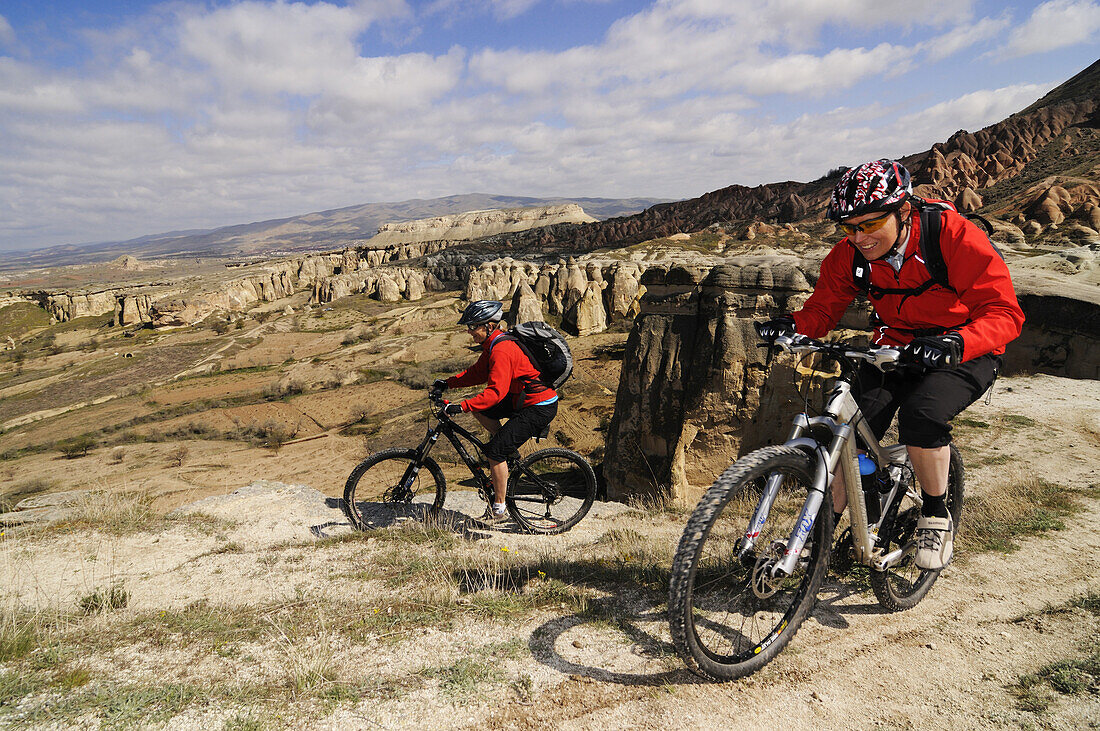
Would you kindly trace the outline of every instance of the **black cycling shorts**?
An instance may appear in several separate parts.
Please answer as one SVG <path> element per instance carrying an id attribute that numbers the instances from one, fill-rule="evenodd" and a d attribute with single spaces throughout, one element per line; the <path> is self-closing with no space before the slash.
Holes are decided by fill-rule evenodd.
<path id="1" fill-rule="evenodd" d="M 955 369 L 937 369 L 925 371 L 906 369 L 885 373 L 866 363 L 862 364 L 853 390 L 865 418 L 879 441 L 885 434 L 896 412 L 898 416 L 899 443 L 922 448 L 934 448 L 948 445 L 951 441 L 951 420 L 980 397 L 992 384 L 1001 365 L 1001 356 L 988 354 L 964 363 Z"/>
<path id="2" fill-rule="evenodd" d="M 506 398 L 505 400 L 479 413 L 494 419 L 508 419 L 490 439 L 485 446 L 485 456 L 493 461 L 503 462 L 530 438 L 543 433 L 557 414 L 558 401 L 546 405 L 530 406 L 519 409 L 513 409 Z"/>

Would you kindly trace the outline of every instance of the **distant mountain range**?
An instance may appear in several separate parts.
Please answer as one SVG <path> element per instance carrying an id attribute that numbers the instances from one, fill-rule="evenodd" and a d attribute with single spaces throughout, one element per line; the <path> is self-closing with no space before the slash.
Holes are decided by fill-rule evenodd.
<path id="1" fill-rule="evenodd" d="M 0 270 L 79 264 L 106 261 L 125 254 L 145 258 L 206 257 L 263 257 L 269 255 L 338 249 L 352 242 L 361 242 L 374 236 L 381 225 L 479 210 L 532 207 L 576 203 L 589 215 L 600 220 L 634 214 L 666 199 L 633 198 L 625 199 L 591 198 L 538 198 L 474 193 L 431 199 L 414 199 L 397 202 L 370 203 L 290 217 L 204 230 L 178 231 L 149 235 L 125 241 L 61 246 L 5 255 Z"/>

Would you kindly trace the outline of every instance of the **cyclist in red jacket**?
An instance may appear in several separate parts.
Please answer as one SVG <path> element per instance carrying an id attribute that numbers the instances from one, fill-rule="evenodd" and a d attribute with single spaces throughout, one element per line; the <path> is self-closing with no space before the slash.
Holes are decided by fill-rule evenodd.
<path id="1" fill-rule="evenodd" d="M 917 528 L 915 565 L 928 570 L 943 568 L 952 557 L 954 527 L 945 503 L 950 455 L 950 421 L 991 386 L 1000 366 L 1005 345 L 1020 335 L 1024 318 L 1013 289 L 1008 268 L 983 232 L 948 204 L 940 216 L 939 246 L 947 271 L 948 287 L 935 282 L 922 256 L 920 200 L 913 196 L 909 172 L 898 161 L 876 160 L 845 171 L 832 194 L 827 214 L 847 237 L 836 244 L 823 261 L 814 291 L 801 310 L 757 325 L 758 332 L 767 340 L 796 332 L 818 339 L 834 328 L 855 296 L 866 291 L 874 310 L 873 344 L 903 346 L 906 356 L 926 366 L 922 371 L 904 369 L 885 374 L 864 363 L 855 390 L 861 409 L 877 438 L 882 439 L 896 411 L 901 442 L 906 445 L 923 496 L 922 515 Z M 839 470 L 833 484 L 834 509 L 838 519 L 847 502 Z M 856 280 L 862 275 L 866 288 Z"/>
<path id="2" fill-rule="evenodd" d="M 507 519 L 505 499 L 509 471 L 508 460 L 518 455 L 517 449 L 531 437 L 544 434 L 557 412 L 558 398 L 557 392 L 541 381 L 539 372 L 515 340 L 499 328 L 504 306 L 501 302 L 481 300 L 469 304 L 457 324 L 466 326 L 471 338 L 483 348 L 480 357 L 470 368 L 450 378 L 437 380 L 432 386 L 440 390 L 486 383 L 487 387 L 477 395 L 446 407 L 449 414 L 469 412 L 492 434 L 485 449 L 494 491 L 494 503 L 482 518 L 484 522 L 497 523 Z M 502 426 L 500 419 L 508 419 Z"/>

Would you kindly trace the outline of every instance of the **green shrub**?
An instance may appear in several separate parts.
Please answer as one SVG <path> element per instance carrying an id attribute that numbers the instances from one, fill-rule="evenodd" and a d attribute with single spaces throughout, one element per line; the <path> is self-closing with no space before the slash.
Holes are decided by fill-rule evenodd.
<path id="1" fill-rule="evenodd" d="M 94 448 L 97 444 L 95 439 L 89 435 L 83 435 L 63 440 L 57 443 L 57 448 L 66 458 L 71 459 L 86 456 L 90 450 Z"/>
<path id="2" fill-rule="evenodd" d="M 108 588 L 97 589 L 90 594 L 80 599 L 77 606 L 85 614 L 98 614 L 110 610 L 125 608 L 130 600 L 130 593 L 120 584 L 115 584 Z"/>

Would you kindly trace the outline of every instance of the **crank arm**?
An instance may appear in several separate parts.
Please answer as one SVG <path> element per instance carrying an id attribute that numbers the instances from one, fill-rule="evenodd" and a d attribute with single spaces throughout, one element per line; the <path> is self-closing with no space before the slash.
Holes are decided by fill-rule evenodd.
<path id="1" fill-rule="evenodd" d="M 872 561 L 871 566 L 874 570 L 882 572 L 894 567 L 907 557 L 912 555 L 916 552 L 917 545 L 915 541 L 911 541 L 901 547 Z"/>

